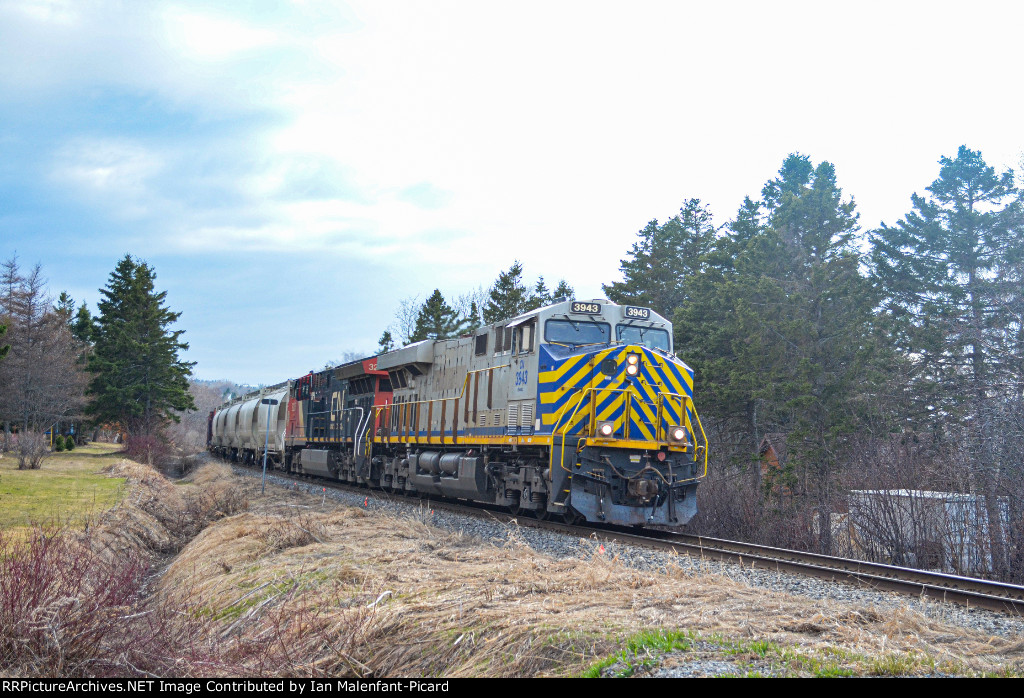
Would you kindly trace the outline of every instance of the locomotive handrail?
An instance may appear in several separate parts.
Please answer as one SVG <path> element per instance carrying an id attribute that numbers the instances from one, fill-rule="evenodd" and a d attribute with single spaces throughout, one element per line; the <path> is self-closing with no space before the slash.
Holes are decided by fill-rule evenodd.
<path id="1" fill-rule="evenodd" d="M 399 407 L 406 416 L 410 407 L 452 401 L 458 401 L 467 396 L 469 388 L 470 377 L 476 374 L 480 374 L 511 366 L 511 363 L 467 371 L 464 379 L 461 394 L 452 397 L 402 402 Z M 378 422 L 381 412 L 386 411 L 387 427 L 387 434 L 381 434 L 382 437 L 386 436 L 389 443 L 391 439 L 391 409 L 395 407 L 396 402 L 379 406 L 375 406 L 374 423 Z M 431 444 L 431 424 L 432 418 L 429 411 L 426 433 L 427 445 Z M 416 413 L 415 438 L 419 439 L 419 413 L 417 409 Z M 440 445 L 444 445 L 445 427 L 442 419 L 440 434 Z M 453 433 L 453 444 L 458 437 Z M 453 422 L 457 423 L 457 416 L 453 416 Z M 404 438 L 408 439 L 408 432 Z"/>
<path id="2" fill-rule="evenodd" d="M 573 410 L 561 433 L 558 432 L 560 420 L 571 402 L 566 402 L 559 412 L 552 428 L 552 435 L 560 435 L 562 439 L 560 458 L 560 467 L 568 471 L 564 464 L 565 435 L 571 427 L 574 418 L 589 392 L 602 393 L 622 393 L 626 395 L 626 402 L 624 432 L 624 438 L 629 439 L 629 433 L 632 409 L 633 391 L 629 388 L 601 388 L 592 386 L 582 390 Z M 588 420 L 587 429 L 584 438 L 593 434 L 597 417 L 597 409 L 592 409 Z M 554 456 L 553 448 L 550 456 L 549 473 L 553 470 Z M 651 403 L 641 400 L 641 404 L 655 407 Z M 660 437 L 660 429 L 655 436 Z M 662 438 L 655 439 L 660 442 Z"/>
<path id="3" fill-rule="evenodd" d="M 692 437 L 694 449 L 694 458 L 696 462 L 699 450 L 704 452 L 704 470 L 701 477 L 707 476 L 708 454 L 708 444 L 706 434 L 692 399 L 687 395 L 672 393 L 659 393 L 657 405 L 657 421 L 655 441 L 659 443 L 670 442 L 665 433 L 664 403 L 666 398 L 679 398 L 681 402 L 680 406 L 687 416 L 691 414 L 695 418 L 703 440 L 703 445 L 697 445 L 696 433 L 690 420 L 686 418 L 684 426 Z M 629 426 L 631 419 L 633 394 L 630 388 L 600 388 L 591 386 L 581 391 L 570 416 L 559 432 L 559 425 L 572 401 L 567 401 L 559 411 L 552 429 L 552 435 L 561 436 L 560 467 L 565 470 L 571 472 L 564 464 L 565 438 L 580 407 L 589 393 L 626 393 L 626 400 L 624 438 L 629 439 Z M 596 405 L 590 411 L 587 428 L 581 438 L 585 438 L 593 434 L 597 417 Z M 549 473 L 553 470 L 555 452 L 552 447 L 550 454 Z M 655 408 L 654 404 L 641 400 L 642 404 Z"/>

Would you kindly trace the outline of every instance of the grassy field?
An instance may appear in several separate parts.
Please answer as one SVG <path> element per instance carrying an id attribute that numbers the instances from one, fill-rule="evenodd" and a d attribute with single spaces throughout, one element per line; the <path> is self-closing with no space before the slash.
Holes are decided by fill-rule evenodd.
<path id="1" fill-rule="evenodd" d="M 124 478 L 109 478 L 101 472 L 103 468 L 120 460 L 119 444 L 93 443 L 70 452 L 52 454 L 43 463 L 40 470 L 18 470 L 16 457 L 9 453 L 0 459 L 0 530 L 9 530 L 41 525 L 73 525 L 88 519 L 118 502 L 123 495 Z"/>

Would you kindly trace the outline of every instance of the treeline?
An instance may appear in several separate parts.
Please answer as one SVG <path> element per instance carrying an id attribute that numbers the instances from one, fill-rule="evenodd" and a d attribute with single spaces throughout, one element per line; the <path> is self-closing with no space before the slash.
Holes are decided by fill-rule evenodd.
<path id="1" fill-rule="evenodd" d="M 549 304 L 556 299 L 572 297 L 574 291 L 563 278 L 553 290 L 549 289 L 542 275 L 530 288 L 524 284 L 522 264 L 516 259 L 507 271 L 501 272 L 493 284 L 485 291 L 482 287 L 474 291 L 457 297 L 452 305 L 447 302 L 440 290 L 436 289 L 422 302 L 415 296 L 401 300 L 394 321 L 382 334 L 377 349 L 379 353 L 390 351 L 399 344 L 403 346 L 427 339 L 447 339 L 474 332 L 480 326 L 500 321 Z"/>
<path id="2" fill-rule="evenodd" d="M 825 552 L 869 553 L 903 565 L 939 557 L 956 571 L 1024 581 L 1024 324 L 1024 208 L 1011 170 L 998 173 L 977 152 L 961 146 L 955 157 L 942 157 L 938 176 L 900 221 L 865 232 L 859 226 L 855 202 L 842 194 L 833 164 L 791 154 L 757 198 L 747 197 L 733 219 L 718 225 L 698 198 L 685 201 L 678 214 L 666 222 L 650 221 L 620 264 L 623 280 L 603 286 L 611 301 L 646 305 L 674 319 L 676 352 L 696 370 L 698 405 L 712 443 L 713 466 L 701 493 L 698 531 Z M 955 534 L 969 537 L 974 556 L 950 555 L 938 532 L 923 529 L 907 498 L 935 496 L 931 492 L 967 493 L 975 509 Z M 865 498 L 883 503 L 855 509 Z"/>
<path id="3" fill-rule="evenodd" d="M 3 450 L 18 450 L 19 462 L 37 468 L 48 445 L 39 435 L 47 432 L 54 443 L 82 441 L 86 424 L 95 432 L 101 428 L 127 436 L 130 455 L 150 461 L 168 449 L 166 428 L 184 412 L 197 409 L 188 382 L 193 363 L 180 360 L 178 354 L 189 346 L 180 340 L 183 331 L 170 329 L 180 315 L 165 308 L 166 293 L 155 289 L 155 269 L 127 255 L 116 266 L 101 294 L 95 318 L 84 302 L 78 306 L 65 291 L 54 302 L 39 264 L 24 272 L 16 256 L 4 262 L 0 276 L 0 421 L 3 425 Z"/>

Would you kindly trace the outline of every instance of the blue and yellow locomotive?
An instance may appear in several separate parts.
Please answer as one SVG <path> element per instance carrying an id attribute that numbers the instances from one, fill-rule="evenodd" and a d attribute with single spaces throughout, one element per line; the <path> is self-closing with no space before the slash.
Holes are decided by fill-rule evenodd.
<path id="1" fill-rule="evenodd" d="M 479 330 L 470 337 L 418 343 L 378 357 L 377 368 L 389 372 L 394 402 L 376 409 L 374 437 L 368 445 L 383 482 L 391 486 L 506 505 L 515 510 L 619 524 L 676 526 L 686 523 L 696 512 L 695 486 L 706 471 L 707 444 L 693 401 L 693 370 L 673 356 L 671 323 L 647 308 L 615 305 L 603 300 L 567 300 Z"/>

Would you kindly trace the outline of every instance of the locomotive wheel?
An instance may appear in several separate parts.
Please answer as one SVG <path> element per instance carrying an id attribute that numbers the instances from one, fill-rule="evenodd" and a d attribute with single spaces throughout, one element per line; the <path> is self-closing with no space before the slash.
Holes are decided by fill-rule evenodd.
<path id="1" fill-rule="evenodd" d="M 563 522 L 568 525 L 576 525 L 582 518 L 577 512 L 567 505 L 566 510 L 563 512 L 562 517 Z"/>
<path id="2" fill-rule="evenodd" d="M 521 509 L 520 501 L 517 499 L 514 504 L 510 504 L 506 506 L 507 510 L 514 516 L 519 516 Z"/>
<path id="3" fill-rule="evenodd" d="M 543 521 L 547 520 L 549 517 L 549 513 L 545 506 L 538 509 L 534 510 L 534 514 L 537 519 Z"/>

